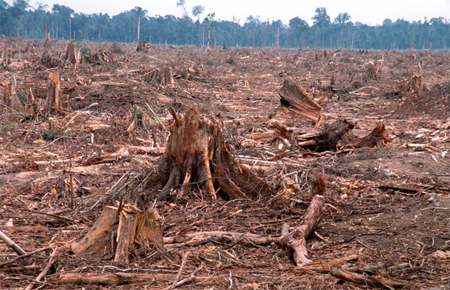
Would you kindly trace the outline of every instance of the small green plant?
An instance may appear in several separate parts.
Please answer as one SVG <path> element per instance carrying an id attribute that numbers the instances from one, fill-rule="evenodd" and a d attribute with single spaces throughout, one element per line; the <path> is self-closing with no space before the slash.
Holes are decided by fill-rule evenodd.
<path id="1" fill-rule="evenodd" d="M 83 62 L 90 62 L 90 52 L 91 54 L 90 48 L 85 46 L 80 49 L 81 57 L 82 55 Z"/>
<path id="2" fill-rule="evenodd" d="M 11 123 L 9 123 L 0 128 L 0 134 L 1 132 L 4 136 L 8 136 L 14 133 L 16 128 L 17 124 Z"/>
<path id="3" fill-rule="evenodd" d="M 25 90 L 18 90 L 17 92 L 17 96 L 19 97 L 22 102 L 26 103 L 27 101 L 27 94 Z"/>
<path id="4" fill-rule="evenodd" d="M 142 117 L 142 112 L 138 109 L 136 109 L 133 113 L 133 118 L 141 119 Z"/>
<path id="5" fill-rule="evenodd" d="M 53 129 L 49 129 L 51 130 L 46 131 L 48 130 L 41 130 L 41 135 L 43 140 L 48 141 L 53 141 L 54 139 L 54 134 Z"/>
<path id="6" fill-rule="evenodd" d="M 395 195 L 399 195 L 400 191 L 401 190 L 395 190 L 394 193 Z"/>

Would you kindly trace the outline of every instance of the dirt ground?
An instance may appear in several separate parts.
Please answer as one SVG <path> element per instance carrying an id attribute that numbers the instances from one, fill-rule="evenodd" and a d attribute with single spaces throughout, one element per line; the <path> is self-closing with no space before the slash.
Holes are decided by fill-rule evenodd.
<path id="1" fill-rule="evenodd" d="M 0 289 L 21 289 L 32 283 L 48 263 L 53 250 L 58 247 L 53 263 L 41 282 L 35 282 L 34 287 L 42 289 L 163 289 L 171 286 L 182 264 L 183 255 L 189 252 L 180 280 L 188 277 L 195 271 L 195 278 L 177 289 L 450 289 L 450 50 L 395 51 L 326 50 L 224 47 L 162 46 L 154 45 L 139 53 L 132 44 L 93 43 L 77 44 L 79 50 L 83 46 L 113 52 L 107 58 L 75 65 L 60 61 L 54 67 L 43 64 L 44 41 L 32 41 L 34 48 L 31 52 L 24 52 L 26 40 L 4 39 L 0 41 L 2 59 L 0 97 L 5 94 L 6 81 L 14 83 L 17 94 L 23 102 L 36 103 L 38 108 L 44 108 L 49 73 L 60 72 L 62 96 L 68 96 L 68 111 L 47 115 L 37 112 L 30 114 L 0 103 L 0 230 L 29 253 L 41 249 L 37 253 L 9 262 L 18 255 L 0 240 Z M 146 192 L 142 182 L 155 171 L 160 154 L 131 151 L 132 146 L 165 147 L 169 132 L 158 125 L 149 128 L 142 126 L 127 130 L 136 114 L 144 112 L 168 126 L 171 119 L 168 109 L 172 107 L 182 115 L 192 106 L 197 106 L 203 115 L 213 117 L 220 122 L 230 152 L 279 192 L 267 202 L 245 199 L 212 201 L 198 189 L 174 198 L 156 207 L 164 218 L 163 237 L 172 237 L 194 232 L 225 231 L 280 237 L 283 223 L 288 223 L 291 229 L 299 225 L 311 200 L 310 182 L 322 176 L 327 182 L 326 209 L 314 233 L 307 242 L 311 264 L 302 267 L 294 265 L 290 251 L 275 244 L 251 246 L 211 239 L 200 245 L 165 244 L 166 253 L 138 247 L 131 255 L 129 266 L 114 266 L 111 252 L 97 257 L 76 257 L 70 249 L 87 233 L 104 208 L 122 198 L 133 203 Z M 287 77 L 301 84 L 323 109 L 323 119 L 319 128 L 313 128 L 309 120 L 290 120 L 292 127 L 315 133 L 340 118 L 357 123 L 351 134 L 361 137 L 367 135 L 380 123 L 385 124 L 390 143 L 372 148 L 352 148 L 341 143 L 336 150 L 311 154 L 292 141 L 290 149 L 276 147 L 269 141 L 252 140 L 252 134 L 270 131 L 270 118 L 280 104 L 279 90 Z M 67 273 L 119 273 L 155 274 L 151 281 L 114 285 L 61 283 L 60 276 Z M 172 67 L 175 85 L 153 82 L 148 76 L 153 68 Z M 64 53 L 68 42 L 54 40 L 48 47 L 57 61 Z M 335 274 L 336 269 L 363 276 L 376 282 L 350 281 Z M 420 93 L 414 88 L 414 74 L 421 76 Z M 276 160 L 270 160 L 284 152 L 290 153 Z M 170 279 L 161 279 L 156 274 L 166 274 Z"/>

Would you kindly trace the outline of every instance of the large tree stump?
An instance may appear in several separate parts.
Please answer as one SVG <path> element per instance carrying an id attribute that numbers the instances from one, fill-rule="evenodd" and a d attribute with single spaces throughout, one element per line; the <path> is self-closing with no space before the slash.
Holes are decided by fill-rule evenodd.
<path id="1" fill-rule="evenodd" d="M 159 161 L 157 173 L 148 183 L 146 187 L 161 189 L 157 196 L 158 200 L 167 199 L 172 189 L 181 187 L 183 190 L 191 184 L 199 184 L 211 197 L 216 198 L 216 191 L 225 199 L 269 197 L 272 193 L 272 189 L 266 182 L 255 175 L 246 167 L 236 162 L 225 146 L 223 135 L 217 121 L 213 119 L 201 117 L 198 108 L 192 106 L 182 119 L 171 107 L 169 111 L 174 119 L 170 129 L 170 135 L 164 156 Z"/>
<path id="2" fill-rule="evenodd" d="M 64 61 L 67 61 L 73 64 L 75 64 L 79 61 L 77 61 L 78 57 L 77 56 L 76 47 L 75 43 L 69 43 L 67 47 L 66 53 L 65 54 L 63 58 Z"/>
<path id="3" fill-rule="evenodd" d="M 313 123 L 314 127 L 318 127 L 322 118 L 323 111 L 319 104 L 309 95 L 301 85 L 289 79 L 286 79 L 279 93 L 281 100 L 280 99 L 281 104 L 277 111 L 280 111 L 293 118 L 304 117 L 311 120 Z"/>
<path id="4" fill-rule="evenodd" d="M 18 111 L 22 111 L 23 109 L 23 104 L 16 92 L 14 83 L 9 83 L 6 79 L 3 83 L 5 87 L 5 92 L 3 96 L 3 100 L 2 100 L 5 105 Z"/>
<path id="5" fill-rule="evenodd" d="M 154 207 L 146 211 L 142 211 L 129 204 L 117 207 L 107 206 L 104 210 L 99 218 L 91 229 L 79 243 L 73 246 L 72 251 L 79 256 L 96 256 L 115 253 L 114 263 L 118 265 L 125 265 L 129 263 L 129 255 L 135 248 L 135 243 L 139 243 L 143 247 L 149 248 L 153 246 L 161 253 L 165 252 L 163 241 L 161 225 L 162 218 Z"/>
<path id="6" fill-rule="evenodd" d="M 153 83 L 157 83 L 163 86 L 170 85 L 174 85 L 173 72 L 172 68 L 167 66 L 165 66 L 161 68 L 156 68 L 146 73 L 142 76 L 147 82 Z"/>

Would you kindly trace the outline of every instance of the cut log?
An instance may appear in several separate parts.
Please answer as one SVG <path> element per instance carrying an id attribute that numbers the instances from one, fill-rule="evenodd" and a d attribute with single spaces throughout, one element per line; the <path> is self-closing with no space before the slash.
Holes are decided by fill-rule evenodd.
<path id="1" fill-rule="evenodd" d="M 375 128 L 370 134 L 362 138 L 357 138 L 353 140 L 352 141 L 352 145 L 357 148 L 368 147 L 376 147 L 382 145 L 386 145 L 390 140 L 388 136 L 386 135 L 385 131 L 385 127 L 383 123 L 379 123 Z"/>
<path id="2" fill-rule="evenodd" d="M 207 119 L 200 116 L 199 108 L 193 107 L 188 110 L 182 119 L 173 108 L 169 110 L 174 119 L 170 129 L 170 135 L 164 156 L 159 161 L 157 173 L 148 183 L 146 187 L 160 189 L 157 200 L 167 199 L 172 189 L 182 186 L 186 187 L 191 184 L 199 184 L 212 198 L 216 198 L 216 190 L 225 199 L 248 198 L 263 198 L 268 197 L 272 194 L 273 190 L 266 182 L 255 175 L 246 167 L 241 165 L 234 159 L 226 148 L 223 135 L 217 121 L 211 118 Z M 150 200 L 154 197 L 149 195 Z"/>
<path id="3" fill-rule="evenodd" d="M 281 100 L 280 99 L 281 104 L 277 111 L 277 112 L 281 112 L 292 117 L 293 118 L 304 117 L 311 120 L 313 123 L 314 127 L 319 127 L 322 117 L 323 111 L 319 104 L 309 95 L 301 85 L 289 79 L 286 79 L 279 93 Z"/>

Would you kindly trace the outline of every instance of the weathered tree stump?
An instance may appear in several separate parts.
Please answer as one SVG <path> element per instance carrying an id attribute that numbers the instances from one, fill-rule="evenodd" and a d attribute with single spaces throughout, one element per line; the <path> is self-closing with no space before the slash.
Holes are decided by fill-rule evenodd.
<path id="1" fill-rule="evenodd" d="M 78 61 L 77 53 L 76 51 L 76 47 L 75 43 L 69 43 L 67 47 L 66 52 L 63 58 L 61 58 L 65 61 L 67 61 L 73 64 L 76 64 Z"/>
<path id="2" fill-rule="evenodd" d="M 238 163 L 230 154 L 225 145 L 223 135 L 217 121 L 211 118 L 202 118 L 197 107 L 191 107 L 182 119 L 173 108 L 169 110 L 174 119 L 170 129 L 170 135 L 164 156 L 160 159 L 156 175 L 148 182 L 147 187 L 161 189 L 156 198 L 161 201 L 168 198 L 172 189 L 180 188 L 184 190 L 193 184 L 199 184 L 212 198 L 216 198 L 216 193 L 226 199 L 249 198 L 261 198 L 268 197 L 272 194 L 273 190 L 266 182 L 255 175 L 246 167 Z"/>
<path id="3" fill-rule="evenodd" d="M 3 100 L 2 100 L 5 105 L 18 111 L 21 111 L 23 108 L 23 104 L 16 92 L 14 83 L 11 83 L 5 80 L 3 83 L 5 87 L 5 92 L 3 96 Z"/>
<path id="4" fill-rule="evenodd" d="M 313 123 L 314 127 L 319 127 L 322 117 L 323 111 L 319 104 L 307 93 L 301 85 L 289 79 L 286 79 L 279 93 L 281 99 L 280 101 L 281 103 L 276 113 L 281 112 L 294 119 L 300 117 L 304 117 L 311 120 Z"/>
<path id="5" fill-rule="evenodd" d="M 160 252 L 164 252 L 161 224 L 162 219 L 155 207 L 146 211 L 142 211 L 129 204 L 117 207 L 109 206 L 105 207 L 101 215 L 91 229 L 79 243 L 73 246 L 72 251 L 79 256 L 86 256 L 84 255 L 96 256 L 115 253 L 114 263 L 120 265 L 125 265 L 129 263 L 129 255 L 135 248 L 135 241 L 142 246 L 148 248 L 152 245 Z M 113 233 L 118 233 L 115 238 Z"/>
<path id="6" fill-rule="evenodd" d="M 144 79 L 148 82 L 153 83 L 157 83 L 164 86 L 167 85 L 174 85 L 173 72 L 172 68 L 170 67 L 164 66 L 166 67 L 152 69 L 151 71 L 143 75 Z"/>
<path id="7" fill-rule="evenodd" d="M 384 124 L 380 123 L 374 129 L 370 134 L 362 138 L 356 138 L 351 142 L 353 146 L 357 148 L 368 147 L 375 147 L 379 145 L 384 145 L 391 141 L 390 140 L 388 136 L 387 136 L 385 132 L 385 128 Z"/>

